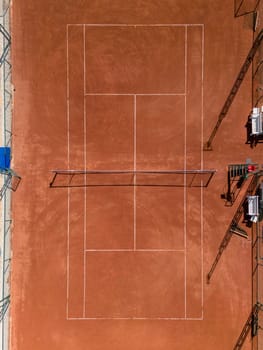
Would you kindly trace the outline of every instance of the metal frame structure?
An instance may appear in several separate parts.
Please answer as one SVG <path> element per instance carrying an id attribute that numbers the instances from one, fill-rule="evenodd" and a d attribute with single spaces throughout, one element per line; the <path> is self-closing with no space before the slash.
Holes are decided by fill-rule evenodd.
<path id="1" fill-rule="evenodd" d="M 258 7 L 261 0 L 255 0 L 254 6 L 250 9 L 242 12 L 242 6 L 245 1 L 246 0 L 235 0 L 234 3 L 234 16 L 236 17 L 240 17 L 249 14 L 254 13 L 256 12 Z"/>
<path id="2" fill-rule="evenodd" d="M 258 327 L 258 318 L 259 312 L 263 310 L 263 304 L 262 304 L 258 302 L 254 304 L 254 305 L 249 316 L 248 317 L 234 347 L 233 350 L 239 350 L 242 348 L 247 336 L 251 330 L 251 336 L 253 337 L 257 335 Z"/>
<path id="3" fill-rule="evenodd" d="M 247 200 L 247 195 L 253 195 L 257 189 L 258 183 L 258 179 L 263 175 L 261 171 L 252 175 L 250 182 L 244 195 L 232 219 L 230 224 L 227 229 L 222 241 L 219 246 L 217 254 L 207 275 L 207 283 L 209 283 L 220 259 L 224 251 L 228 245 L 231 239 L 233 234 L 235 234 L 244 238 L 248 238 L 246 231 L 239 227 L 239 223 L 241 218 L 244 213 L 244 207 Z"/>
<path id="4" fill-rule="evenodd" d="M 6 193 L 7 189 L 9 189 L 13 191 L 16 191 L 18 187 L 21 180 L 21 177 L 15 173 L 12 169 L 0 169 L 0 173 L 4 178 L 4 180 L 1 188 L 0 189 L 0 201 L 3 199 Z"/>
<path id="5" fill-rule="evenodd" d="M 218 116 L 216 124 L 211 133 L 208 139 L 205 143 L 203 149 L 206 151 L 212 151 L 212 144 L 218 130 L 222 122 L 226 116 L 241 85 L 251 64 L 256 53 L 257 52 L 263 38 L 263 28 L 259 33 L 254 41 L 252 46 L 244 62 L 234 83 L 232 87 Z"/>
<path id="6" fill-rule="evenodd" d="M 263 304 L 263 268 L 263 231 L 262 222 L 256 222 L 252 227 L 252 289 L 252 304 L 260 306 L 253 326 L 252 333 L 253 349 L 258 350 L 263 347 Z"/>
<path id="7" fill-rule="evenodd" d="M 11 251 L 10 245 L 11 239 L 11 216 L 10 212 L 11 204 L 11 192 L 6 190 L 9 189 L 18 187 L 13 182 L 13 175 L 18 176 L 9 169 L 2 169 L 1 181 L 0 200 L 1 213 L 0 242 L 1 251 L 0 260 L 0 350 L 9 350 L 9 316 L 10 294 L 10 273 Z M 11 63 L 11 54 L 10 50 L 11 46 L 10 23 L 10 5 L 11 0 L 0 0 L 0 87 L 0 93 L 3 103 L 0 110 L 0 130 L 1 146 L 11 147 L 11 140 L 12 136 L 11 127 L 12 105 L 12 93 L 11 72 L 12 68 Z M 17 177 L 19 183 L 21 177 Z"/>
<path id="8" fill-rule="evenodd" d="M 243 186 L 249 175 L 253 174 L 254 172 L 258 170 L 258 164 L 254 163 L 248 163 L 244 164 L 229 164 L 227 170 L 227 187 L 226 192 L 221 195 L 221 199 L 225 199 L 225 206 L 232 206 L 237 198 Z M 252 170 L 251 168 L 252 167 L 256 170 Z"/>

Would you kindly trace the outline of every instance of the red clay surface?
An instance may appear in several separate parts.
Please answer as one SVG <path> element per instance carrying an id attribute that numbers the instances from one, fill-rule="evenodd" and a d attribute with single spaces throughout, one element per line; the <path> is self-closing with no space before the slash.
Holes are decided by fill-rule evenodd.
<path id="1" fill-rule="evenodd" d="M 226 179 L 225 169 L 228 163 L 244 163 L 247 157 L 260 164 L 261 144 L 252 150 L 245 143 L 245 125 L 251 106 L 251 71 L 247 76 L 235 101 L 215 140 L 213 152 L 203 153 L 202 146 L 217 119 L 218 114 L 252 42 L 252 31 L 246 18 L 233 19 L 233 3 L 227 0 L 214 2 L 177 0 L 153 1 L 83 1 L 17 0 L 13 6 L 13 78 L 15 89 L 13 136 L 14 167 L 23 179 L 12 205 L 13 237 L 11 332 L 11 350 L 133 349 L 184 350 L 232 349 L 251 309 L 251 243 L 234 236 L 218 265 L 209 285 L 204 281 L 237 205 L 227 209 L 220 198 Z M 67 189 L 50 189 L 51 169 L 128 170 L 217 169 L 217 173 L 208 188 L 108 186 Z M 243 349 L 251 349 L 249 338 Z M 132 182 L 146 181 L 132 176 Z"/>
<path id="2" fill-rule="evenodd" d="M 201 169 L 201 150 L 203 43 L 203 25 L 134 26 L 72 25 L 67 26 L 67 57 L 69 141 L 68 146 L 69 168 L 112 170 L 122 169 L 127 170 L 164 170 L 192 168 Z M 104 319 L 175 319 L 202 318 L 203 291 L 202 286 L 202 217 L 200 207 L 202 192 L 197 190 L 191 204 L 192 209 L 187 210 L 187 188 L 157 188 L 98 187 L 71 191 L 68 195 L 68 252 L 67 289 L 68 295 L 67 318 Z M 191 211 L 196 221 L 195 229 L 196 239 L 188 241 L 187 217 Z M 108 304 L 108 308 L 100 306 L 100 313 L 94 312 L 90 302 L 101 305 Z M 186 137 L 193 138 L 196 148 L 188 150 Z M 166 309 L 158 301 L 166 296 L 169 301 Z M 189 110 L 194 109 L 196 117 L 193 123 Z M 97 271 L 104 266 L 103 270 L 108 279 Z M 94 268 L 99 277 L 94 279 Z M 191 286 L 186 282 L 191 275 Z M 113 292 L 106 288 L 111 280 L 110 286 Z M 84 288 L 75 293 L 81 284 Z M 175 275 L 174 282 L 170 284 L 171 278 Z M 142 75 L 144 64 L 147 70 Z M 118 270 L 123 267 L 125 274 Z M 195 161 L 188 162 L 190 156 Z M 174 60 L 179 63 L 175 67 Z M 162 288 L 166 280 L 167 286 Z M 197 268 L 192 268 L 193 262 Z M 96 284 L 97 279 L 102 282 Z"/>

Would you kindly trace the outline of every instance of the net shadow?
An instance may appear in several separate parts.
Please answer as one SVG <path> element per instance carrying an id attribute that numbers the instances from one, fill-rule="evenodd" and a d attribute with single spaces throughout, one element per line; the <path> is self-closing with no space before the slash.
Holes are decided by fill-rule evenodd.
<path id="1" fill-rule="evenodd" d="M 186 171 L 180 170 L 162 170 L 116 171 L 105 171 L 101 170 L 96 171 L 66 170 L 53 170 L 53 177 L 50 183 L 50 187 L 54 188 L 63 187 L 61 188 L 76 187 L 91 187 L 114 186 L 128 186 L 135 187 L 133 186 L 154 187 L 207 187 L 216 171 L 214 170 L 190 170 Z"/>

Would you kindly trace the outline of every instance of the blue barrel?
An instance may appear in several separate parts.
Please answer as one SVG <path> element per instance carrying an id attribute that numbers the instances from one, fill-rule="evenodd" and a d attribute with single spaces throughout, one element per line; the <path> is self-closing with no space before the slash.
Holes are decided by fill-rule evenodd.
<path id="1" fill-rule="evenodd" d="M 11 154 L 10 147 L 0 147 L 0 169 L 10 169 L 10 156 Z"/>

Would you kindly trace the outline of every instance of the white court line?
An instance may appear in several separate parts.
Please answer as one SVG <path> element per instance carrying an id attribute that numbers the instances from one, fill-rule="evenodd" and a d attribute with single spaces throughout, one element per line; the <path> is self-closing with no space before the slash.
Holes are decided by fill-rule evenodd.
<path id="1" fill-rule="evenodd" d="M 183 252 L 186 250 L 182 249 L 140 249 L 136 248 L 138 249 L 133 250 L 135 249 L 85 249 L 85 251 L 86 253 L 91 252 Z"/>
<path id="2" fill-rule="evenodd" d="M 107 23 L 70 23 L 66 25 L 69 26 L 82 26 L 84 25 L 88 27 L 187 27 L 200 26 L 204 26 L 204 24 L 200 23 L 187 24 L 185 23 L 180 24 L 170 23 L 164 24 L 166 23 L 160 24 L 134 24 L 127 24 L 121 23 L 117 24 Z"/>
<path id="3" fill-rule="evenodd" d="M 101 92 L 103 93 L 86 93 L 85 96 L 184 96 L 187 94 L 183 93 L 105 93 Z"/>
<path id="4" fill-rule="evenodd" d="M 85 33 L 85 26 L 83 26 L 83 132 L 84 130 L 83 141 L 84 162 L 84 166 L 85 172 L 87 169 L 87 144 L 86 139 L 87 135 L 86 114 L 86 102 L 85 98 L 86 80 L 86 55 L 85 44 L 86 40 Z M 83 317 L 85 317 L 86 311 L 86 256 L 85 251 L 86 247 L 87 221 L 87 194 L 86 179 L 86 175 L 84 178 L 84 185 L 85 183 L 84 192 L 84 216 L 83 249 L 84 247 L 83 256 L 83 276 L 84 280 L 83 285 Z"/>
<path id="5" fill-rule="evenodd" d="M 204 235 L 203 229 L 204 231 L 203 214 L 203 187 L 201 187 L 201 210 L 200 214 L 201 234 L 201 314 L 203 319 L 204 313 L 204 261 L 204 249 L 203 245 Z M 204 161 L 203 156 L 203 135 L 204 129 L 203 131 L 204 125 L 204 72 L 204 27 L 202 27 L 202 63 L 201 80 L 202 84 L 201 89 L 201 145 L 200 149 L 201 157 L 201 170 L 203 170 Z"/>
<path id="6" fill-rule="evenodd" d="M 71 321 L 77 321 L 96 320 L 141 320 L 155 321 L 158 320 L 177 321 L 201 321 L 204 319 L 202 318 L 188 318 L 182 317 L 184 318 L 174 317 L 96 317 L 74 318 L 71 317 L 66 320 Z"/>
<path id="7" fill-rule="evenodd" d="M 184 285 L 185 289 L 184 302 L 184 306 L 185 318 L 187 315 L 187 223 L 186 225 L 187 217 L 187 203 L 186 199 L 187 191 L 186 184 L 187 178 L 185 173 L 184 176 L 184 251 L 185 249 L 184 258 Z M 186 126 L 187 122 L 187 95 L 185 97 L 185 103 L 184 124 L 184 171 L 186 171 L 187 167 L 187 146 L 186 148 L 187 142 L 187 130 Z M 185 92 L 187 93 L 187 39 L 187 27 L 185 27 Z"/>
<path id="8" fill-rule="evenodd" d="M 136 95 L 134 95 L 134 171 L 136 172 L 137 166 L 137 102 Z M 135 211 L 137 210 L 136 205 L 137 205 L 136 200 L 136 179 L 137 181 L 136 173 L 134 175 L 134 189 L 133 187 L 134 193 L 133 192 L 134 199 L 133 197 L 134 201 L 134 250 L 136 250 L 136 238 L 137 240 L 136 233 L 137 235 L 136 228 L 137 230 L 136 223 L 137 225 L 136 218 L 137 220 L 136 216 L 137 212 Z"/>
<path id="9" fill-rule="evenodd" d="M 67 157 L 68 169 L 70 169 L 70 138 L 70 133 L 69 122 L 70 118 L 69 113 L 69 47 L 68 38 L 69 34 L 68 31 L 68 27 L 67 25 L 66 36 L 66 51 L 67 63 L 66 67 L 67 81 L 67 130 L 67 153 L 68 151 Z M 70 204 L 70 188 L 68 188 L 68 192 L 67 213 L 68 217 L 67 224 L 67 268 L 66 295 L 66 311 L 67 319 L 69 316 L 69 268 L 70 270 L 69 261 L 69 249 L 70 245 L 69 238 L 69 234 L 70 230 L 69 226 Z"/>

